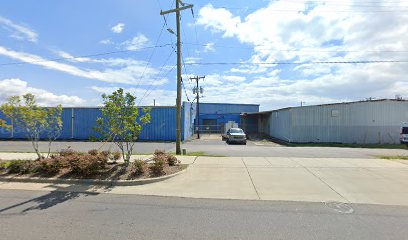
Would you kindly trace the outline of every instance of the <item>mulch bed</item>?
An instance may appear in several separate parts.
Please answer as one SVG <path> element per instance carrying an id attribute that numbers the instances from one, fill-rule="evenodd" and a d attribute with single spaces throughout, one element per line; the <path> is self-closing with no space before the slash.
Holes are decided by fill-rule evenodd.
<path id="1" fill-rule="evenodd" d="M 137 174 L 132 171 L 132 162 L 128 166 L 124 163 L 108 163 L 104 169 L 98 171 L 98 173 L 93 175 L 81 176 L 71 173 L 68 168 L 61 169 L 58 173 L 54 174 L 36 173 L 32 173 L 20 174 L 10 173 L 5 169 L 0 169 L 0 176 L 30 177 L 52 178 L 71 179 L 88 179 L 111 180 L 132 180 L 145 179 L 173 174 L 185 169 L 188 165 L 180 164 L 173 166 L 166 165 L 164 166 L 162 174 L 158 175 L 154 175 L 149 172 L 148 168 L 149 164 L 147 164 L 146 169 L 143 174 Z M 0 163 L 5 161 L 0 161 Z"/>

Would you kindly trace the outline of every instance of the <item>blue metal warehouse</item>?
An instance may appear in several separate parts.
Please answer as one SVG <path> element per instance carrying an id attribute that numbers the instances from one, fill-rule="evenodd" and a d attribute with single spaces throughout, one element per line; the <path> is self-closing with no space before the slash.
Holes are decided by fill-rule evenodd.
<path id="1" fill-rule="evenodd" d="M 63 127 L 61 136 L 58 138 L 61 140 L 89 140 L 92 136 L 97 137 L 96 133 L 93 129 L 96 123 L 96 119 L 101 116 L 100 108 L 93 108 L 75 107 L 73 108 L 64 108 L 62 114 Z M 173 141 L 177 138 L 175 137 L 176 127 L 176 109 L 174 106 L 160 107 L 152 107 L 151 115 L 152 119 L 150 123 L 143 127 L 139 140 L 144 141 Z M 200 103 L 200 111 L 201 109 L 200 119 L 203 121 L 213 120 L 218 125 L 232 120 L 239 123 L 239 117 L 242 112 L 259 112 L 259 105 L 235 104 L 214 104 Z M 194 125 L 196 117 L 196 105 L 185 101 L 182 108 L 182 139 L 186 140 L 192 137 L 194 130 Z M 22 131 L 16 128 L 9 130 L 3 129 L 0 129 L 0 139 L 24 139 L 25 137 Z M 0 111 L 0 120 L 4 118 Z"/>
<path id="2" fill-rule="evenodd" d="M 241 125 L 240 117 L 241 113 L 248 112 L 259 112 L 259 104 L 236 104 L 214 103 L 200 103 L 200 132 L 221 132 L 222 126 L 231 120 L 239 125 Z"/>

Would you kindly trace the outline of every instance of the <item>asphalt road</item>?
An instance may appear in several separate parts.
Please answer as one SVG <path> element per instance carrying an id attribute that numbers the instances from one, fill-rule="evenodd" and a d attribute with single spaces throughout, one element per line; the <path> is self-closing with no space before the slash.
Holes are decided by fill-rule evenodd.
<path id="1" fill-rule="evenodd" d="M 82 193 L 9 190 L 0 190 L 0 231 L 2 239 L 65 239 L 69 240 L 82 239 L 241 239 L 344 239 L 370 239 L 405 239 L 408 235 L 408 208 L 395 206 L 359 205 L 341 205 L 330 203 L 308 203 L 257 201 L 214 200 L 105 194 L 87 195 Z"/>
<path id="2" fill-rule="evenodd" d="M 326 147 L 287 147 L 272 143 L 265 143 L 248 141 L 248 145 L 229 145 L 219 139 L 204 139 L 200 140 L 195 140 L 187 141 L 182 144 L 182 148 L 187 150 L 187 152 L 203 152 L 210 155 L 240 157 L 279 157 L 324 158 L 373 158 L 378 155 L 408 155 L 408 150 L 404 149 L 377 149 Z M 91 149 L 105 149 L 117 150 L 117 147 L 111 143 L 107 143 L 103 144 L 98 142 L 53 142 L 52 152 L 56 152 L 69 147 L 78 151 L 87 151 Z M 139 153 L 144 154 L 153 153 L 155 149 L 161 149 L 170 152 L 175 152 L 175 143 L 169 142 L 137 142 L 134 149 L 134 153 Z M 31 142 L 23 141 L 0 141 L 0 152 L 33 152 Z M 40 142 L 40 150 L 47 151 L 47 142 Z"/>

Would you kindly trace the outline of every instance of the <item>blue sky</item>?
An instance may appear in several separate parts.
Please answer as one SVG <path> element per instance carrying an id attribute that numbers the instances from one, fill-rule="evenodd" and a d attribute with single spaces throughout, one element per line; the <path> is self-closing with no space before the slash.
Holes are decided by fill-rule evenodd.
<path id="1" fill-rule="evenodd" d="M 407 60 L 408 3 L 400 2 L 390 5 L 388 1 L 374 1 L 362 4 L 356 1 L 303 1 L 299 0 L 273 1 L 262 0 L 254 1 L 185 1 L 194 4 L 194 18 L 189 10 L 182 12 L 182 30 L 183 56 L 186 66 L 183 70 L 186 92 L 183 91 L 183 100 L 194 99 L 188 77 L 192 75 L 205 75 L 203 102 L 258 103 L 263 110 L 299 105 L 302 100 L 308 105 L 341 101 L 360 100 L 368 97 L 391 98 L 398 94 L 404 96 L 408 89 L 407 78 L 408 67 L 406 63 L 350 64 L 307 64 L 312 61 L 399 60 Z M 0 101 L 4 101 L 13 94 L 35 93 L 42 105 L 93 106 L 101 103 L 100 93 L 108 93 L 120 87 L 137 95 L 141 105 L 151 105 L 154 98 L 159 105 L 174 105 L 176 84 L 174 66 L 177 60 L 174 52 L 175 36 L 164 30 L 160 36 L 164 21 L 159 11 L 174 7 L 173 1 L 161 0 L 147 1 L 121 0 L 53 1 L 16 0 L 0 2 Z M 241 62 L 247 64 L 233 65 L 189 65 L 193 63 L 221 63 Z M 165 28 L 175 29 L 175 15 L 169 15 Z M 299 62 L 305 64 L 289 65 L 258 65 L 272 62 Z M 78 58 L 83 56 L 117 51 L 118 53 Z M 60 61 L 46 61 L 54 58 L 68 58 Z M 152 49 L 155 44 L 165 46 Z"/>

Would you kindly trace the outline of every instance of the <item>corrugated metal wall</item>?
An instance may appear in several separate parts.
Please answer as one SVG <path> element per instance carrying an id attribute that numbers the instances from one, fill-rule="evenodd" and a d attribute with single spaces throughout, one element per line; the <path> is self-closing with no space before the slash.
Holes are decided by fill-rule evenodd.
<path id="1" fill-rule="evenodd" d="M 62 114 L 63 127 L 59 140 L 90 140 L 91 137 L 99 137 L 97 133 L 92 129 L 95 127 L 97 118 L 102 116 L 99 108 L 64 108 Z M 175 107 L 152 107 L 151 116 L 151 122 L 143 127 L 142 131 L 139 137 L 139 140 L 150 141 L 175 141 L 176 121 L 176 112 Z M 0 130 L 0 139 L 24 139 L 25 137 L 24 133 L 17 128 L 14 128 L 12 132 L 2 128 Z M 0 118 L 4 119 L 3 115 L 0 114 Z M 139 113 L 142 114 L 141 108 Z M 187 136 L 182 134 L 182 137 Z"/>
<path id="2" fill-rule="evenodd" d="M 64 140 L 88 140 L 92 137 L 100 137 L 93 129 L 95 127 L 97 118 L 102 116 L 99 108 L 64 108 L 62 114 L 63 128 L 59 139 Z M 176 140 L 176 107 L 152 107 L 151 118 L 151 122 L 143 128 L 138 140 L 149 141 L 172 141 Z M 218 124 L 230 121 L 235 121 L 239 123 L 241 112 L 255 112 L 259 111 L 259 105 L 235 104 L 230 104 L 202 103 L 200 111 L 204 116 L 208 118 L 217 119 Z M 182 112 L 182 140 L 190 139 L 194 131 L 194 121 L 196 117 L 196 104 L 184 102 Z M 0 139 L 25 139 L 24 133 L 18 129 L 14 128 L 13 132 L 5 129 L 0 129 Z M 3 118 L 1 112 L 0 117 Z"/>
<path id="3" fill-rule="evenodd" d="M 193 136 L 194 130 L 194 121 L 196 117 L 196 104 L 195 104 L 188 102 L 184 102 L 183 105 L 183 140 L 187 140 L 191 138 Z"/>
<path id="4" fill-rule="evenodd" d="M 200 103 L 200 115 L 203 114 L 239 114 L 245 112 L 259 112 L 259 105 L 251 104 L 235 104 L 215 103 Z"/>
<path id="5" fill-rule="evenodd" d="M 408 121 L 408 101 L 381 100 L 383 101 L 358 102 L 316 106 L 311 106 L 285 109 L 272 112 L 270 125 L 272 126 L 270 136 L 287 141 L 298 143 L 318 142 L 327 143 L 347 143 L 370 144 L 388 144 L 399 143 L 399 135 L 401 123 Z"/>
<path id="6" fill-rule="evenodd" d="M 240 119 L 240 114 L 246 112 L 259 112 L 259 105 L 251 104 L 234 104 L 212 103 L 200 103 L 200 125 L 203 125 L 204 120 L 216 120 L 216 125 L 220 126 L 230 121 L 233 121 L 241 125 Z"/>

